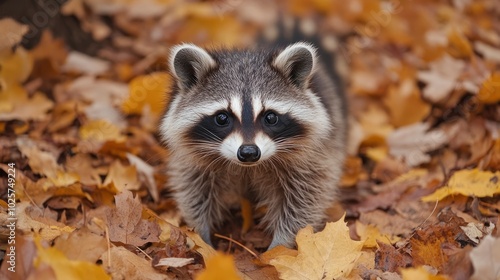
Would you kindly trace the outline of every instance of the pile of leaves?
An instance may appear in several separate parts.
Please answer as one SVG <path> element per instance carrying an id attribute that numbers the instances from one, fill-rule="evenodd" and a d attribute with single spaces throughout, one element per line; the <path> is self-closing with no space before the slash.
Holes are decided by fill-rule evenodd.
<path id="1" fill-rule="evenodd" d="M 35 14 L 0 18 L 0 204 L 1 276 L 7 279 L 50 278 L 65 279 L 280 279 L 498 279 L 500 275 L 500 41 L 500 7 L 496 0 L 410 1 L 357 0 L 271 1 L 217 0 L 204 2 L 168 0 L 71 0 L 55 8 L 59 18 L 78 22 L 76 33 L 85 34 L 99 50 L 86 52 L 69 46 L 89 44 L 68 36 L 56 37 L 59 24 L 42 24 L 41 18 L 54 19 L 54 7 L 37 6 Z M 250 227 L 253 219 L 246 203 L 220 231 L 216 241 L 218 252 L 203 242 L 197 234 L 184 226 L 166 184 L 165 167 L 169 152 L 160 144 L 155 130 L 170 96 L 171 77 L 165 72 L 169 46 L 189 41 L 202 46 L 248 47 L 255 44 L 262 35 L 276 35 L 277 23 L 284 18 L 296 18 L 302 29 L 320 38 L 324 48 L 337 54 L 337 65 L 344 77 L 351 111 L 348 156 L 341 184 L 341 201 L 331 209 L 331 222 L 318 234 L 308 227 L 297 233 L 297 250 L 280 247 L 264 252 L 271 239 L 257 226 Z M 15 271 L 10 270 L 14 251 Z M 15 231 L 7 226 L 15 219 Z M 38 35 L 39 42 L 28 41 Z"/>

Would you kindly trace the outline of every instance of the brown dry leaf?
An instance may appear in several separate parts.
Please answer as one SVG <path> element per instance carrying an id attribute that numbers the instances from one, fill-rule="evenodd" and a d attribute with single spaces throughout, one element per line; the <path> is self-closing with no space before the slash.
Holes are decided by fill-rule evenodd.
<path id="1" fill-rule="evenodd" d="M 445 54 L 440 60 L 430 63 L 430 70 L 424 71 L 419 71 L 418 76 L 419 80 L 427 84 L 423 91 L 423 97 L 433 103 L 438 103 L 446 99 L 457 85 L 458 80 L 464 70 L 466 65 L 462 60 L 455 59 Z"/>
<path id="2" fill-rule="evenodd" d="M 92 159 L 90 155 L 82 153 L 78 153 L 73 157 L 67 159 L 65 166 L 67 171 L 78 175 L 80 179 L 78 180 L 83 184 L 89 186 L 95 185 L 100 186 L 102 183 L 99 170 L 92 165 Z"/>
<path id="3" fill-rule="evenodd" d="M 38 234 L 43 240 L 51 241 L 57 237 L 65 233 L 71 233 L 74 229 L 73 227 L 67 226 L 52 219 L 44 217 L 44 212 L 39 208 L 31 205 L 27 202 L 19 202 L 16 206 L 16 211 L 18 214 L 17 218 L 18 218 L 16 225 L 18 229 L 25 233 L 34 232 Z"/>
<path id="4" fill-rule="evenodd" d="M 500 72 L 496 72 L 491 75 L 486 81 L 484 81 L 477 96 L 480 102 L 487 104 L 493 104 L 500 101 Z"/>
<path id="5" fill-rule="evenodd" d="M 312 227 L 308 226 L 298 232 L 297 237 L 298 255 L 294 257 L 287 255 L 283 256 L 279 256 L 270 261 L 270 264 L 276 267 L 282 279 L 334 279 L 348 276 L 354 267 L 357 260 L 361 256 L 362 241 L 355 241 L 351 240 L 348 228 L 342 217 L 338 222 L 332 223 L 327 223 L 324 230 L 317 233 L 313 233 Z"/>
<path id="6" fill-rule="evenodd" d="M 83 227 L 72 232 L 68 235 L 62 235 L 57 238 L 54 243 L 54 247 L 63 253 L 70 260 L 84 261 L 95 264 L 100 257 L 108 248 L 106 238 L 91 231 L 87 227 Z M 92 246 L 82 246 L 82 244 L 92 244 Z"/>
<path id="7" fill-rule="evenodd" d="M 55 39 L 52 34 L 49 30 L 44 30 L 41 37 L 40 42 L 31 52 L 31 54 L 36 63 L 33 75 L 44 78 L 51 78 L 56 77 L 60 74 L 60 70 L 61 66 L 65 63 L 68 53 L 65 47 L 65 42 L 61 39 Z"/>
<path id="8" fill-rule="evenodd" d="M 152 267 L 150 262 L 132 253 L 125 248 L 120 246 L 121 247 L 112 247 L 110 251 L 102 254 L 101 258 L 104 266 L 109 266 L 110 272 L 114 279 L 141 280 L 145 279 L 158 280 L 164 280 L 169 279 L 169 277 L 157 271 Z"/>
<path id="9" fill-rule="evenodd" d="M 413 266 L 428 265 L 441 271 L 448 265 L 450 255 L 448 252 L 462 247 L 463 242 L 470 242 L 464 235 L 460 227 L 468 225 L 465 221 L 450 210 L 446 208 L 438 214 L 439 222 L 421 229 L 416 230 L 409 241 L 411 248 L 411 254 L 413 258 Z"/>
<path id="10" fill-rule="evenodd" d="M 377 144 L 381 139 L 385 139 L 394 129 L 390 122 L 388 114 L 382 107 L 372 103 L 367 106 L 368 107 L 360 117 L 359 121 L 363 130 L 363 143 L 368 144 L 374 143 Z"/>
<path id="11" fill-rule="evenodd" d="M 15 95 L 16 97 L 12 99 L 12 110 L 4 113 L 0 113 L 0 120 L 25 120 L 23 121 L 32 120 L 44 120 L 48 119 L 48 115 L 45 113 L 48 111 L 54 106 L 54 103 L 46 97 L 43 93 L 39 92 L 35 93 L 32 98 L 28 98 L 25 92 L 19 92 Z"/>
<path id="12" fill-rule="evenodd" d="M 55 178 L 58 172 L 62 171 L 62 168 L 57 164 L 56 157 L 57 156 L 52 153 L 40 150 L 37 145 L 34 141 L 28 138 L 23 137 L 17 139 L 16 143 L 21 153 L 29 159 L 29 164 L 33 172 L 46 176 L 50 178 Z"/>
<path id="13" fill-rule="evenodd" d="M 7 246 L 8 247 L 5 253 L 4 259 L 2 262 L 0 270 L 0 279 L 18 280 L 22 280 L 29 279 L 29 275 L 33 273 L 33 261 L 36 255 L 36 247 L 31 237 L 17 235 L 15 239 L 15 246 Z M 15 260 L 10 260 L 11 256 L 15 256 Z M 7 225 L 7 222 L 2 221 L 2 225 Z M 11 252 L 12 247 L 16 250 Z"/>
<path id="14" fill-rule="evenodd" d="M 235 266 L 234 261 L 232 256 L 219 253 L 217 253 L 206 261 L 206 268 L 204 271 L 197 275 L 196 280 L 220 280 L 222 275 L 224 279 L 231 280 L 237 280 L 241 279 Z"/>
<path id="15" fill-rule="evenodd" d="M 110 62 L 94 57 L 89 56 L 85 54 L 75 51 L 70 51 L 64 63 L 61 67 L 61 71 L 66 72 L 72 72 L 79 73 L 87 75 L 100 75 L 106 73 L 110 68 Z"/>
<path id="16" fill-rule="evenodd" d="M 500 276 L 500 238 L 496 238 L 491 236 L 492 235 L 487 235 L 481 242 L 478 247 L 474 248 L 470 253 L 470 257 L 474 268 L 474 273 L 470 279 L 473 280 L 497 280 Z"/>
<path id="17" fill-rule="evenodd" d="M 158 237 L 160 234 L 160 227 L 156 223 L 145 220 L 141 218 L 142 214 L 142 205 L 137 195 L 134 199 L 132 192 L 128 191 L 125 191 L 115 196 L 116 209 L 110 210 L 107 214 L 107 221 L 109 228 L 109 239 L 114 242 L 119 242 L 136 246 L 141 246 L 148 242 L 155 242 L 159 241 Z"/>
<path id="18" fill-rule="evenodd" d="M 217 254 L 216 250 L 205 242 L 203 240 L 199 235 L 192 231 L 183 229 L 183 231 L 189 239 L 187 241 L 195 244 L 194 250 L 200 254 L 203 258 L 205 262 L 205 263 L 211 258 Z"/>
<path id="19" fill-rule="evenodd" d="M 146 185 L 150 194 L 154 201 L 159 201 L 159 197 L 158 190 L 154 176 L 155 170 L 152 166 L 133 154 L 127 153 L 126 156 L 129 161 L 135 168 L 139 176 L 140 181 Z M 134 182 L 132 179 L 130 182 Z"/>
<path id="20" fill-rule="evenodd" d="M 471 45 L 469 41 L 458 26 L 454 26 L 449 29 L 447 33 L 448 37 L 448 53 L 457 58 L 469 58 L 473 55 L 473 50 Z"/>
<path id="21" fill-rule="evenodd" d="M 50 124 L 47 129 L 51 132 L 55 132 L 62 129 L 69 127 L 73 123 L 77 117 L 78 110 L 77 107 L 77 103 L 74 101 L 66 101 L 68 102 L 57 103 L 54 107 L 52 111 L 52 115 L 51 119 Z"/>
<path id="22" fill-rule="evenodd" d="M 342 187 L 346 187 L 353 186 L 358 182 L 362 173 L 362 162 L 361 158 L 352 156 L 348 156 L 344 164 L 343 173 L 340 184 Z"/>
<path id="23" fill-rule="evenodd" d="M 412 125 L 401 127 L 388 136 L 387 140 L 389 148 L 389 153 L 395 158 L 404 160 L 407 165 L 411 167 L 417 166 L 423 163 L 427 163 L 431 160 L 431 156 L 426 153 L 435 150 L 448 142 L 450 138 L 442 129 L 436 129 L 430 130 L 430 125 L 426 123 L 417 123 Z"/>
<path id="24" fill-rule="evenodd" d="M 21 41 L 25 33 L 28 32 L 29 28 L 27 25 L 20 24 L 14 20 L 10 18 L 4 18 L 0 20 L 0 54 L 7 49 L 10 49 Z"/>
<path id="25" fill-rule="evenodd" d="M 399 127 L 415 123 L 420 121 L 429 114 L 431 108 L 430 105 L 423 101 L 420 96 L 420 92 L 414 80 L 412 79 L 403 79 L 398 86 L 390 86 L 389 91 L 384 100 L 384 104 L 388 107 L 391 118 L 391 122 L 395 127 Z"/>
<path id="26" fill-rule="evenodd" d="M 474 49 L 476 50 L 484 56 L 486 60 L 492 61 L 498 63 L 500 63 L 500 50 L 498 47 L 494 47 L 484 43 L 480 41 L 475 41 L 474 44 Z"/>
<path id="27" fill-rule="evenodd" d="M 130 166 L 123 166 L 119 160 L 115 160 L 110 166 L 109 172 L 103 184 L 105 186 L 109 186 L 114 189 L 118 193 L 122 192 L 126 190 L 138 190 L 142 184 L 139 181 L 136 167 L 132 165 Z"/>
<path id="28" fill-rule="evenodd" d="M 406 267 L 410 265 L 412 261 L 411 257 L 403 251 L 396 249 L 392 245 L 384 243 L 379 243 L 378 246 L 379 247 L 375 254 L 375 268 L 380 269 L 383 271 L 396 272 L 402 267 Z"/>
<path id="29" fill-rule="evenodd" d="M 460 170 L 454 173 L 447 184 L 432 194 L 422 198 L 422 201 L 428 202 L 440 200 L 450 195 L 460 194 L 466 196 L 487 197 L 491 197 L 500 192 L 500 170 L 494 173 L 489 171 L 482 171 L 477 169 L 469 170 Z"/>

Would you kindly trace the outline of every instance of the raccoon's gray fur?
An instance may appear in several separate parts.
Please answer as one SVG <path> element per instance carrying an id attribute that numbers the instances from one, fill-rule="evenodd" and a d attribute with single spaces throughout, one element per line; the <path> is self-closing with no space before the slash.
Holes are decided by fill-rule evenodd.
<path id="1" fill-rule="evenodd" d="M 188 225 L 193 227 L 209 245 L 211 233 L 225 219 L 229 205 L 241 197 L 249 196 L 254 198 L 257 207 L 264 206 L 268 209 L 262 221 L 273 234 L 271 248 L 277 245 L 294 246 L 294 239 L 298 230 L 311 223 L 318 230 L 324 223 L 325 213 L 336 197 L 336 190 L 343 164 L 345 149 L 346 125 L 345 106 L 342 91 L 323 71 L 317 57 L 315 48 L 308 43 L 298 42 L 280 50 L 227 50 L 207 51 L 190 43 L 173 47 L 170 59 L 170 69 L 176 81 L 171 102 L 160 126 L 161 135 L 171 151 L 168 168 L 169 182 L 174 191 L 179 208 Z"/>

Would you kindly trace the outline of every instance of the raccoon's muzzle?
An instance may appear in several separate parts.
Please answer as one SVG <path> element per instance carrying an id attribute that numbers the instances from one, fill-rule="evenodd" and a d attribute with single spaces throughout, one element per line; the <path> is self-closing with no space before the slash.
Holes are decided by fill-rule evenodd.
<path id="1" fill-rule="evenodd" d="M 260 159 L 261 153 L 259 147 L 255 145 L 243 145 L 239 147 L 237 154 L 238 159 L 242 162 L 256 162 Z"/>

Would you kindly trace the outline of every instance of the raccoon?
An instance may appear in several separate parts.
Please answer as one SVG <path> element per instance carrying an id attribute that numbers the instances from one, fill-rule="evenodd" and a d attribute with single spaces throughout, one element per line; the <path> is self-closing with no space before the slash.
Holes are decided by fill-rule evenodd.
<path id="1" fill-rule="evenodd" d="M 217 50 L 209 51 L 192 44 L 182 44 L 174 47 L 171 52 L 169 66 L 175 81 L 172 98 L 160 126 L 160 134 L 171 152 L 168 168 L 169 181 L 179 208 L 187 224 L 195 229 L 206 242 L 211 244 L 211 234 L 224 220 L 228 213 L 228 208 L 236 198 L 250 196 L 256 201 L 256 207 L 265 206 L 267 210 L 262 222 L 273 235 L 269 249 L 278 245 L 295 246 L 295 236 L 298 230 L 309 224 L 318 229 L 325 223 L 325 212 L 337 196 L 336 191 L 345 156 L 346 128 L 346 106 L 342 89 L 323 69 L 314 46 L 305 42 L 296 42 L 283 49 Z"/>

